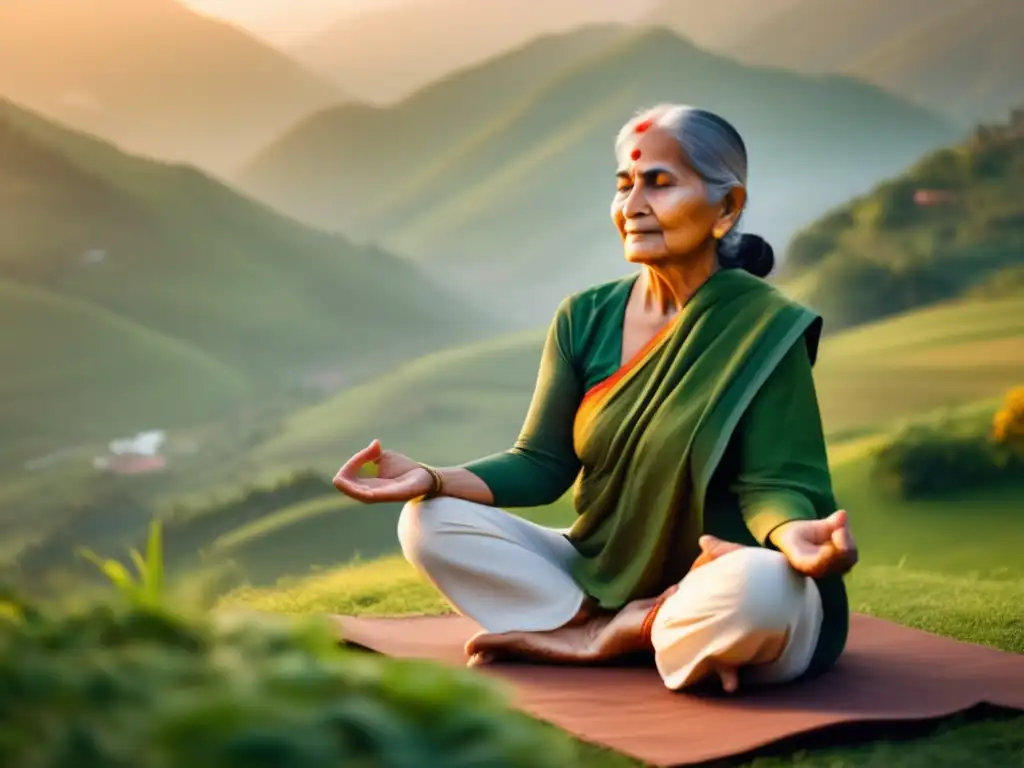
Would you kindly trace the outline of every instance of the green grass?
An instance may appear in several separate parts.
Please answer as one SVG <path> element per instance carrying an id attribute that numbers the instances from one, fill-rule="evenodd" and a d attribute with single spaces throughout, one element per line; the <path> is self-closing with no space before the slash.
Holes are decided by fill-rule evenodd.
<path id="1" fill-rule="evenodd" d="M 251 584 L 275 584 L 283 578 L 298 577 L 349 559 L 353 556 L 372 557 L 393 552 L 396 546 L 397 507 L 369 508 L 336 494 L 283 508 L 246 526 L 235 529 L 214 541 L 207 551 L 213 560 L 230 560 L 239 570 L 239 575 Z"/>
<path id="2" fill-rule="evenodd" d="M 1024 580 L 991 581 L 881 566 L 859 566 L 849 580 L 852 609 L 929 631 L 1024 654 L 1024 630 L 1019 621 L 1019 607 L 1024 599 Z M 242 608 L 291 615 L 318 614 L 382 615 L 450 613 L 451 608 L 432 586 L 423 581 L 404 560 L 394 557 L 363 564 L 356 564 L 309 577 L 275 589 L 239 589 L 222 598 L 220 609 Z M 914 768 L 972 765 L 1012 766 L 1024 759 L 1024 719 L 1005 722 L 990 722 L 942 728 L 935 736 L 903 743 L 875 743 L 851 749 L 828 749 L 781 758 L 756 760 L 750 766 L 793 766 L 797 768 L 837 768 L 856 765 Z M 586 745 L 577 746 L 581 765 L 609 768 L 640 765 L 625 757 Z"/>

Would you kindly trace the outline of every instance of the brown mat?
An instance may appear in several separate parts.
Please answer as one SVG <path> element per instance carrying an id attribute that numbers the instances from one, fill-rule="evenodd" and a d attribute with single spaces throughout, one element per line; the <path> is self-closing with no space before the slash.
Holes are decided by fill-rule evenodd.
<path id="1" fill-rule="evenodd" d="M 653 667 L 595 668 L 509 664 L 477 668 L 482 673 L 511 682 L 517 707 L 578 737 L 659 766 L 682 766 L 742 755 L 765 746 L 825 728 L 860 723 L 909 722 L 944 718 L 984 704 L 1024 711 L 1024 656 L 958 642 L 863 615 L 854 615 L 847 650 L 835 668 L 817 679 L 772 689 L 751 690 L 738 698 L 673 693 L 664 688 Z M 428 659 L 464 666 L 463 644 L 478 628 L 472 621 L 456 616 L 379 618 L 337 617 L 345 642 L 394 657 Z"/>

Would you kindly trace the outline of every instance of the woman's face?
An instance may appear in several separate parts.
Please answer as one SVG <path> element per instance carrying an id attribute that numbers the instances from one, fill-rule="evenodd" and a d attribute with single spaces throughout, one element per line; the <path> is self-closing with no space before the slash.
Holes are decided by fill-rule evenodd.
<path id="1" fill-rule="evenodd" d="M 728 212 L 736 201 L 734 194 L 717 203 L 708 203 L 706 186 L 701 178 L 690 168 L 679 144 L 669 133 L 655 126 L 634 134 L 633 141 L 624 142 L 617 173 L 617 189 L 611 208 L 612 219 L 622 238 L 627 261 L 643 264 L 677 260 L 713 248 L 714 235 L 723 236 L 736 221 Z"/>

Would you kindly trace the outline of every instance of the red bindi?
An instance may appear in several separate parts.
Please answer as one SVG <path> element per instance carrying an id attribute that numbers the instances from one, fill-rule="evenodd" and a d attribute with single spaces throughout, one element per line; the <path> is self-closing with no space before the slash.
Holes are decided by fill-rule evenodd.
<path id="1" fill-rule="evenodd" d="M 630 154 L 630 156 L 633 161 L 640 159 L 641 155 L 641 151 L 638 149 L 633 149 Z"/>
<path id="2" fill-rule="evenodd" d="M 653 121 L 649 119 L 643 121 L 636 125 L 634 129 L 636 133 L 644 133 L 653 125 Z"/>

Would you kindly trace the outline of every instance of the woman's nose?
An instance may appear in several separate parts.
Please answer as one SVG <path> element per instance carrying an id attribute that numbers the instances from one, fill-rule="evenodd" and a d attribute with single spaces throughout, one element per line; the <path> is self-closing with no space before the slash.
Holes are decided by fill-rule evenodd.
<path id="1" fill-rule="evenodd" d="M 623 213 L 626 218 L 634 218 L 649 213 L 649 208 L 643 191 L 640 185 L 635 185 L 630 191 L 623 204 Z"/>

